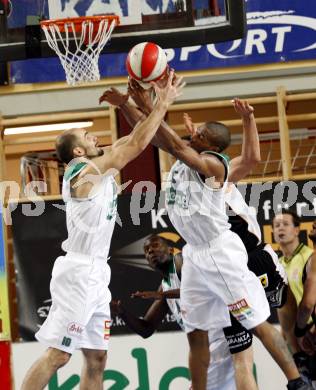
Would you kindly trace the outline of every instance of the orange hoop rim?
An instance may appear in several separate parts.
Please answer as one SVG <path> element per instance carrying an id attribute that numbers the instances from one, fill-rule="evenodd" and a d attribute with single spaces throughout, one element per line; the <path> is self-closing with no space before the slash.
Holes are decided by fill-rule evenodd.
<path id="1" fill-rule="evenodd" d="M 60 32 L 65 32 L 65 25 L 69 24 L 73 24 L 76 32 L 82 32 L 82 23 L 86 21 L 87 22 L 92 22 L 96 26 L 98 26 L 102 20 L 107 20 L 111 22 L 115 21 L 116 25 L 120 25 L 120 20 L 119 16 L 115 15 L 96 15 L 94 16 L 85 16 L 69 18 L 57 19 L 51 19 L 40 21 L 41 27 L 58 26 Z M 109 28 L 110 24 L 109 22 L 107 29 Z"/>

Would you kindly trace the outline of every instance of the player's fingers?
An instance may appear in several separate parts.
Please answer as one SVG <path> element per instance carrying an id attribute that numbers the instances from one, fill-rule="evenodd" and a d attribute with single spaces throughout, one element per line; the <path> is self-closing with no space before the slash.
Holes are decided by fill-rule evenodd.
<path id="1" fill-rule="evenodd" d="M 133 293 L 131 295 L 132 299 L 133 298 L 140 292 L 137 291 Z"/>
<path id="2" fill-rule="evenodd" d="M 233 105 L 235 109 L 235 111 L 238 107 L 238 103 L 239 105 L 238 100 L 239 99 L 235 98 L 231 100 L 231 102 Z"/>
<path id="3" fill-rule="evenodd" d="M 102 103 L 102 102 L 107 100 L 107 93 L 104 93 L 99 99 L 99 104 Z"/>
<path id="4" fill-rule="evenodd" d="M 167 85 L 169 88 L 172 84 L 173 79 L 174 75 L 174 69 L 171 69 L 168 77 Z"/>
<path id="5" fill-rule="evenodd" d="M 183 81 L 183 76 L 177 77 L 176 75 L 174 78 L 174 83 L 172 83 L 176 86 L 180 85 Z"/>
<path id="6" fill-rule="evenodd" d="M 129 88 L 133 88 L 134 90 L 135 86 L 135 80 L 134 79 L 130 79 L 128 83 Z"/>
<path id="7" fill-rule="evenodd" d="M 186 83 L 184 80 L 178 87 L 178 91 L 180 88 L 181 92 L 182 90 L 186 85 Z"/>
<path id="8" fill-rule="evenodd" d="M 133 87 L 134 88 L 136 89 L 134 90 L 140 90 L 142 88 L 140 84 L 139 84 L 137 80 L 133 79 L 133 85 L 132 83 Z"/>
<path id="9" fill-rule="evenodd" d="M 159 95 L 159 91 L 161 90 L 159 87 L 159 86 L 156 82 L 152 81 L 149 83 L 157 95 Z"/>

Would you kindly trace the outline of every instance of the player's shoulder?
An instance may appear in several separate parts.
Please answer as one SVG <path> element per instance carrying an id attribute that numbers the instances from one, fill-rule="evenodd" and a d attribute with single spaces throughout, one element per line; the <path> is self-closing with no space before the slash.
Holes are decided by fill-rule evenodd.
<path id="1" fill-rule="evenodd" d="M 74 162 L 67 166 L 67 167 L 64 173 L 64 179 L 67 183 L 68 182 L 72 181 L 75 177 L 79 176 L 86 167 L 87 166 L 87 162 L 83 161 L 77 161 L 79 162 Z"/>
<path id="2" fill-rule="evenodd" d="M 308 246 L 304 244 L 304 246 L 303 244 L 300 251 L 301 255 L 308 257 L 308 258 L 311 257 L 314 252 L 314 250 Z"/>
<path id="3" fill-rule="evenodd" d="M 230 159 L 228 155 L 224 153 L 220 153 L 215 151 L 207 150 L 200 153 L 204 158 L 215 159 L 221 162 L 225 165 L 229 165 Z"/>

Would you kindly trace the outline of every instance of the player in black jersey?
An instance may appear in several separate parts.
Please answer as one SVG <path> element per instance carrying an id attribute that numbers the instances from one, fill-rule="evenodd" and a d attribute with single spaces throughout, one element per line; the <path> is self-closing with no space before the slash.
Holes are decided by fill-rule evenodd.
<path id="1" fill-rule="evenodd" d="M 239 236 L 245 245 L 248 255 L 248 267 L 260 279 L 265 291 L 267 299 L 271 308 L 280 308 L 285 304 L 287 297 L 287 293 L 288 287 L 286 274 L 284 269 L 279 262 L 276 254 L 273 250 L 270 245 L 260 242 L 259 238 L 249 230 L 248 222 L 238 215 L 229 215 L 229 222 L 231 225 L 231 230 Z"/>

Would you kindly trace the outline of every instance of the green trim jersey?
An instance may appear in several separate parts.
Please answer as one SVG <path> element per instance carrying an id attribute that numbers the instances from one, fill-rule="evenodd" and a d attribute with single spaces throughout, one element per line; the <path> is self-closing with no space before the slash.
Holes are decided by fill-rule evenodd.
<path id="1" fill-rule="evenodd" d="M 56 259 L 53 267 L 50 288 L 52 303 L 48 316 L 36 335 L 37 339 L 47 346 L 72 354 L 77 349 L 85 349 L 107 350 L 111 320 L 110 308 L 111 294 L 108 287 L 110 280 L 111 272 L 107 260 L 110 244 L 116 218 L 116 185 L 113 176 L 97 175 L 82 175 L 76 183 L 79 187 L 84 182 L 92 183 L 91 190 L 87 198 L 75 198 L 72 193 L 71 180 L 77 177 L 88 164 L 82 162 L 68 167 L 65 173 L 63 183 L 63 198 L 66 205 L 66 218 L 68 237 L 62 244 L 63 250 L 67 252 L 65 256 L 61 256 Z"/>
<path id="2" fill-rule="evenodd" d="M 177 274 L 174 259 L 170 264 L 168 272 L 168 276 L 162 280 L 161 285 L 161 287 L 164 292 L 167 291 L 171 290 L 180 289 L 180 286 L 181 282 Z M 180 305 L 180 299 L 166 299 L 167 303 L 171 312 L 174 316 L 178 324 L 181 328 L 183 330 L 184 330 L 183 321 L 182 321 Z"/>
<path id="3" fill-rule="evenodd" d="M 225 180 L 222 186 L 211 178 L 206 179 L 207 184 L 205 184 L 198 172 L 190 168 L 181 161 L 177 161 L 171 168 L 166 189 L 166 206 L 168 213 L 170 219 L 175 228 L 187 243 L 191 245 L 199 245 L 207 243 L 230 229 L 225 205 L 228 171 L 228 163 L 225 157 L 215 152 L 208 153 L 218 157 L 222 162 L 226 171 Z"/>
<path id="4" fill-rule="evenodd" d="M 111 240 L 115 224 L 117 208 L 117 190 L 116 183 L 113 176 L 93 175 L 89 175 L 89 182 L 93 181 L 92 188 L 87 198 L 76 198 L 71 195 L 71 180 L 79 174 L 85 167 L 87 163 L 80 163 L 68 168 L 65 173 L 63 183 L 63 199 L 66 205 L 66 218 L 68 234 L 68 238 L 62 243 L 62 249 L 67 252 L 74 252 L 95 257 L 107 259 Z"/>

